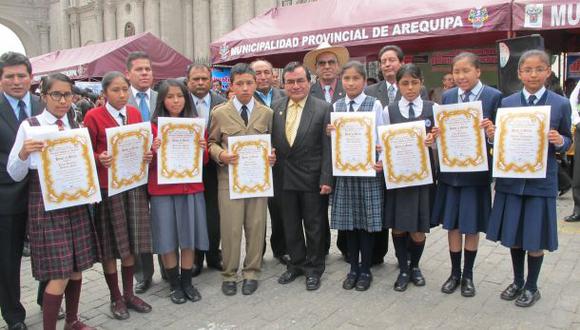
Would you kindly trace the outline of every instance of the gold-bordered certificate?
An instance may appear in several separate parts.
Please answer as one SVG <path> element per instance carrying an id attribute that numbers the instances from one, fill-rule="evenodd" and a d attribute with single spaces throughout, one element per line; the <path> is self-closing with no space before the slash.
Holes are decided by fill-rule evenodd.
<path id="1" fill-rule="evenodd" d="M 502 108 L 498 109 L 496 120 L 496 129 L 494 141 L 494 152 L 493 177 L 522 178 L 545 178 L 547 168 L 548 134 L 550 127 L 550 106 L 538 106 L 534 107 Z"/>
<path id="2" fill-rule="evenodd" d="M 440 135 L 437 141 L 437 146 L 440 168 L 441 172 L 475 172 L 488 170 L 488 164 L 486 142 L 484 132 L 480 125 L 483 119 L 482 105 L 481 101 L 472 102 L 447 105 L 434 105 L 434 116 L 436 125 L 440 131 Z"/>
<path id="3" fill-rule="evenodd" d="M 375 112 L 369 112 L 347 113 L 343 112 L 333 112 L 331 115 L 331 121 L 336 129 L 331 133 L 332 153 L 333 176 L 357 176 L 372 177 L 376 176 L 376 172 L 373 167 L 375 160 Z"/>
<path id="4" fill-rule="evenodd" d="M 205 119 L 201 118 L 180 118 L 158 117 L 158 137 L 161 141 L 161 145 L 158 151 L 157 167 L 158 183 L 163 184 L 188 183 L 198 183 L 202 182 L 203 161 L 203 150 L 200 146 L 200 141 L 204 140 Z"/>
<path id="5" fill-rule="evenodd" d="M 140 123 L 109 128 L 106 129 L 108 153 L 113 157 L 112 163 L 108 170 L 108 197 L 147 183 L 148 177 L 148 163 L 143 161 L 144 153 L 151 149 L 152 140 L 151 127 L 149 122 Z"/>
<path id="6" fill-rule="evenodd" d="M 379 137 L 383 152 L 383 165 L 385 181 L 387 189 L 392 189 L 415 186 L 424 185 L 433 183 L 431 166 L 427 147 L 425 146 L 426 132 L 424 121 L 415 121 L 411 122 L 383 126 L 379 126 Z"/>
<path id="7" fill-rule="evenodd" d="M 47 144 L 40 154 L 40 160 L 38 168 L 39 177 L 45 210 L 49 211 L 73 206 L 101 202 L 101 195 L 90 136 L 86 128 L 76 129 L 46 133 L 41 139 Z"/>
<path id="8" fill-rule="evenodd" d="M 273 196 L 273 189 L 272 170 L 269 164 L 268 156 L 271 152 L 271 144 L 270 135 L 262 135 L 234 136 L 228 137 L 228 153 L 233 153 L 239 156 L 237 165 L 229 165 L 229 185 L 230 199 L 237 199 L 257 197 L 269 197 Z"/>

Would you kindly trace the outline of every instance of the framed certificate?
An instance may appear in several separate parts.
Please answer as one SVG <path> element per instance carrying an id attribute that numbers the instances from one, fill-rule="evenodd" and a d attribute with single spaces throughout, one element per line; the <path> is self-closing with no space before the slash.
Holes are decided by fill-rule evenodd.
<path id="1" fill-rule="evenodd" d="M 493 177 L 522 178 L 545 178 L 547 168 L 548 134 L 550 127 L 550 106 L 538 106 L 534 107 L 502 108 L 498 109 L 496 120 L 496 129 L 494 141 L 494 152 Z"/>
<path id="2" fill-rule="evenodd" d="M 101 202 L 101 195 L 90 136 L 86 128 L 76 129 L 46 133 L 41 137 L 37 137 L 45 142 L 46 146 L 40 153 L 38 170 L 39 178 L 45 210 L 49 211 L 79 205 Z"/>
<path id="3" fill-rule="evenodd" d="M 272 170 L 269 164 L 268 156 L 271 154 L 271 144 L 270 135 L 262 135 L 234 136 L 228 137 L 228 153 L 233 153 L 239 156 L 237 165 L 228 165 L 229 177 L 229 185 L 230 199 L 237 199 L 259 197 L 269 197 L 273 196 L 273 189 Z"/>
<path id="4" fill-rule="evenodd" d="M 331 115 L 331 121 L 336 130 L 331 133 L 333 176 L 376 176 L 376 172 L 373 167 L 375 158 L 375 112 L 369 112 L 349 113 L 343 112 L 333 112 Z"/>
<path id="5" fill-rule="evenodd" d="M 158 162 L 157 171 L 159 184 L 190 183 L 197 183 L 202 182 L 203 160 L 203 151 L 199 143 L 204 139 L 205 119 L 201 118 L 180 118 L 158 117 L 158 137 L 161 141 L 161 145 L 158 151 Z"/>
<path id="6" fill-rule="evenodd" d="M 383 164 L 384 174 L 387 189 L 392 189 L 415 186 L 424 185 L 433 183 L 431 167 L 428 151 L 425 145 L 426 133 L 424 121 L 415 121 L 411 122 L 383 126 L 379 126 L 379 137 L 383 152 Z"/>
<path id="7" fill-rule="evenodd" d="M 480 125 L 483 119 L 482 105 L 481 101 L 472 102 L 448 105 L 434 105 L 434 117 L 436 125 L 440 131 L 440 135 L 437 141 L 437 149 L 441 172 L 467 172 L 488 171 L 488 165 L 487 151 L 484 132 Z"/>
<path id="8" fill-rule="evenodd" d="M 143 161 L 143 157 L 144 153 L 150 150 L 152 142 L 152 136 L 150 123 L 146 122 L 109 128 L 106 129 L 107 141 L 107 148 L 108 152 L 113 158 L 111 166 L 108 170 L 108 197 L 147 183 L 148 177 L 148 163 Z"/>

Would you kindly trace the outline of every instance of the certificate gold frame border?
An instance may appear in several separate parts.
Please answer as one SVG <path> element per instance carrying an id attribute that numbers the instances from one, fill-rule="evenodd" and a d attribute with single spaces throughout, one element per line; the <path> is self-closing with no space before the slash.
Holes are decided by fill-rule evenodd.
<path id="1" fill-rule="evenodd" d="M 465 108 L 467 109 L 455 110 L 446 110 L 438 113 L 437 118 L 440 134 L 442 161 L 447 167 L 453 167 L 466 168 L 470 166 L 477 166 L 483 163 L 485 155 L 484 148 L 481 146 L 485 144 L 480 133 L 479 132 L 481 123 L 478 110 L 473 108 Z M 475 157 L 466 157 L 462 159 L 455 157 L 450 157 L 448 154 L 448 147 L 445 137 L 447 130 L 446 120 L 458 116 L 464 116 L 470 118 L 472 121 L 472 128 L 479 134 L 476 134 L 476 153 Z"/>
<path id="2" fill-rule="evenodd" d="M 423 131 L 419 127 L 415 128 L 393 129 L 388 130 L 382 134 L 381 139 L 383 141 L 385 156 L 387 180 L 390 182 L 397 184 L 404 183 L 412 183 L 412 182 L 425 179 L 429 174 L 427 153 L 425 149 Z M 405 134 L 416 138 L 418 148 L 420 149 L 421 165 L 420 171 L 413 173 L 410 175 L 396 175 L 394 172 L 394 163 L 393 163 L 390 145 L 390 140 L 395 137 L 401 135 L 405 135 Z"/>
<path id="3" fill-rule="evenodd" d="M 371 170 L 373 169 L 373 151 L 372 135 L 373 133 L 372 120 L 369 118 L 340 117 L 333 122 L 336 129 L 335 150 L 336 152 L 335 167 L 342 172 L 355 172 Z M 340 148 L 341 138 L 342 137 L 341 130 L 343 125 L 354 122 L 359 124 L 364 127 L 366 137 L 368 142 L 366 147 L 367 149 L 367 158 L 364 163 L 360 162 L 356 163 L 343 162 Z"/>
<path id="4" fill-rule="evenodd" d="M 543 163 L 546 141 L 544 135 L 546 116 L 546 114 L 532 110 L 530 112 L 518 113 L 513 112 L 502 116 L 499 123 L 500 129 L 498 139 L 498 151 L 496 155 L 498 157 L 498 161 L 497 165 L 498 169 L 504 172 L 527 173 L 525 172 L 532 173 L 542 170 L 544 166 Z M 505 159 L 505 141 L 507 138 L 507 130 L 508 122 L 519 118 L 529 118 L 530 120 L 538 122 L 538 150 L 536 153 L 534 163 L 526 163 L 519 165 L 513 162 L 507 162 Z"/>
<path id="5" fill-rule="evenodd" d="M 263 175 L 264 175 L 264 183 L 252 186 L 242 185 L 239 181 L 238 169 L 238 165 L 233 165 L 233 191 L 238 194 L 263 192 L 271 187 L 271 179 L 269 173 L 268 147 L 268 143 L 264 141 L 244 141 L 240 142 L 234 143 L 231 149 L 233 154 L 238 154 L 240 150 L 246 147 L 254 146 L 262 149 L 263 156 L 265 168 Z"/>
<path id="6" fill-rule="evenodd" d="M 82 136 L 74 136 L 71 137 L 51 139 L 46 141 L 46 146 L 41 153 L 41 159 L 43 170 L 45 174 L 45 186 L 47 191 L 45 195 L 46 199 L 52 203 L 60 203 L 64 201 L 76 201 L 82 198 L 87 198 L 96 193 L 97 191 L 96 181 L 92 171 L 91 161 L 91 157 L 89 150 L 87 138 Z M 59 194 L 55 191 L 54 185 L 55 181 L 52 177 L 50 170 L 51 162 L 49 155 L 50 153 L 50 149 L 58 145 L 70 143 L 77 145 L 81 144 L 82 152 L 82 157 L 84 161 L 88 175 L 88 186 L 84 189 L 78 189 L 71 193 L 67 192 L 63 192 Z"/>
<path id="7" fill-rule="evenodd" d="M 118 152 L 118 143 L 124 139 L 135 136 L 144 140 L 143 147 L 143 153 L 146 153 L 148 151 L 149 141 L 149 131 L 145 129 L 136 130 L 114 134 L 110 139 L 112 147 L 112 151 L 113 161 L 111 165 L 111 171 L 112 175 L 111 182 L 112 188 L 119 189 L 125 186 L 128 186 L 142 179 L 147 173 L 146 169 L 147 165 L 145 162 L 142 162 L 139 173 L 133 175 L 127 179 L 119 179 L 117 175 L 116 156 Z"/>
<path id="8" fill-rule="evenodd" d="M 201 155 L 201 151 L 199 147 L 195 148 L 194 157 L 194 168 L 186 169 L 182 171 L 170 170 L 167 169 L 167 152 L 162 152 L 161 163 L 161 174 L 164 178 L 171 179 L 195 178 L 200 173 L 200 169 L 198 166 Z M 186 130 L 194 135 L 194 143 L 199 146 L 199 144 L 201 137 L 201 132 L 204 128 L 199 125 L 194 123 L 188 124 L 179 124 L 169 123 L 164 125 L 161 130 L 161 150 L 165 150 L 168 144 L 168 140 L 167 136 L 170 131 L 180 129 Z"/>

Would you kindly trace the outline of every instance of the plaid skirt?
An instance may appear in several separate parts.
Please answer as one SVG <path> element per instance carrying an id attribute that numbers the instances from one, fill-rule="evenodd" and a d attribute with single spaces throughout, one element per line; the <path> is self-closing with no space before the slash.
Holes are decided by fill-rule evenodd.
<path id="1" fill-rule="evenodd" d="M 384 182 L 382 176 L 378 175 L 375 177 L 336 177 L 334 192 L 332 196 L 331 221 L 331 229 L 348 230 L 361 229 L 370 232 L 378 232 L 382 230 L 383 224 L 383 210 Z"/>
<path id="2" fill-rule="evenodd" d="M 37 171 L 30 171 L 28 213 L 27 229 L 30 242 L 32 271 L 34 278 L 39 281 L 70 278 L 72 272 L 81 272 L 91 267 L 99 258 L 99 252 L 94 225 L 91 220 L 88 205 L 75 206 L 51 211 L 45 211 L 41 190 L 38 177 Z"/>
<path id="3" fill-rule="evenodd" d="M 107 191 L 103 189 L 102 192 L 103 200 L 96 207 L 96 223 L 97 233 L 102 251 L 102 256 L 103 260 L 122 258 L 143 253 L 152 253 L 151 225 L 148 199 L 145 185 L 108 197 Z"/>

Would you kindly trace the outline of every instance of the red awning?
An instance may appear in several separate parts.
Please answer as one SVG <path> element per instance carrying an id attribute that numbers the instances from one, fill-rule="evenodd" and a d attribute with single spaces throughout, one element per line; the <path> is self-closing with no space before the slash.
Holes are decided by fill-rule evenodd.
<path id="1" fill-rule="evenodd" d="M 35 80 L 44 75 L 51 73 L 61 72 L 74 79 L 89 79 L 102 78 L 108 71 L 125 71 L 125 61 L 128 54 L 134 51 L 144 51 L 150 56 L 155 79 L 157 80 L 180 77 L 184 75 L 187 66 L 192 62 L 149 32 L 130 37 L 86 46 L 78 48 L 60 50 L 31 58 L 33 73 Z"/>
<path id="2" fill-rule="evenodd" d="M 502 0 L 447 1 L 435 0 L 394 1 L 390 0 L 320 0 L 316 2 L 299 5 L 273 8 L 236 29 L 211 44 L 212 63 L 227 63 L 264 57 L 276 64 L 284 64 L 291 60 L 301 59 L 304 53 L 325 41 L 333 45 L 342 45 L 347 46 L 352 57 L 368 57 L 375 58 L 379 48 L 386 43 L 396 43 L 409 52 L 480 46 L 493 43 L 498 39 L 505 38 L 510 28 L 510 1 Z"/>

